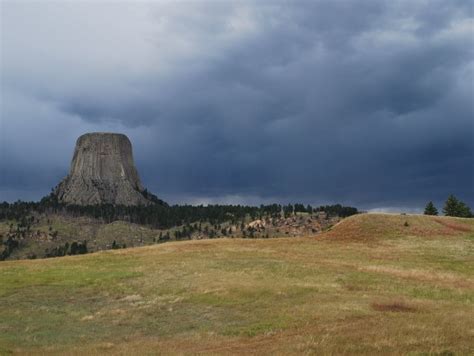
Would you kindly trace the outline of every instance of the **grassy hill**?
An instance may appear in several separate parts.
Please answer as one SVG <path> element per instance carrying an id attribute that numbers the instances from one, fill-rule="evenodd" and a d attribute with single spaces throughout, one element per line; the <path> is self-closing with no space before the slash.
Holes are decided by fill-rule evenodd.
<path id="1" fill-rule="evenodd" d="M 108 251 L 87 255 L 41 260 L 8 261 L 0 263 L 0 353 L 177 353 L 338 353 L 474 353 L 474 219 L 368 214 L 347 218 L 316 238 L 246 239 L 228 239 L 176 242 L 138 248 Z"/>

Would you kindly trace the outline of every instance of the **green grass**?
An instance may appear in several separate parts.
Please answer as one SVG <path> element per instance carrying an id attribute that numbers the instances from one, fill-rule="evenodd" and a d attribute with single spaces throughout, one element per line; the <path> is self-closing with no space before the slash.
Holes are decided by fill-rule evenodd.
<path id="1" fill-rule="evenodd" d="M 474 248 L 473 244 L 474 220 L 386 215 L 362 215 L 349 218 L 317 238 L 260 239 L 224 239 L 166 243 L 155 246 L 44 260 L 0 262 L 0 353 L 125 353 L 272 353 L 287 354 L 304 353 L 365 354 L 436 353 L 449 352 L 467 354 L 474 352 Z"/>

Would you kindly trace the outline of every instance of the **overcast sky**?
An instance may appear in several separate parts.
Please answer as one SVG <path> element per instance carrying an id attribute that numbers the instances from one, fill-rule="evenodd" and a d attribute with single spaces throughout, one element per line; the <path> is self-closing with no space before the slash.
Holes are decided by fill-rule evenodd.
<path id="1" fill-rule="evenodd" d="M 45 195 L 67 174 L 77 136 L 87 132 L 106 131 L 127 133 L 132 142 L 136 164 L 145 187 L 170 203 L 235 203 L 300 202 L 317 204 L 341 202 L 365 209 L 418 210 L 430 199 L 440 204 L 451 192 L 474 207 L 474 26 L 472 1 L 272 1 L 104 2 L 45 2 L 1 1 L 1 69 L 0 200 L 36 200 Z"/>

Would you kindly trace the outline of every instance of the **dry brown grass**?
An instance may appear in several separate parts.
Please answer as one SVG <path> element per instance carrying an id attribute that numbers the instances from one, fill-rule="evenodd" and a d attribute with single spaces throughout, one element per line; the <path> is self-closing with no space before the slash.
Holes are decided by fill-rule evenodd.
<path id="1" fill-rule="evenodd" d="M 450 219 L 442 218 L 434 218 L 434 221 L 453 230 L 463 232 L 472 232 L 473 230 L 472 226 L 469 226 L 464 223 L 463 224 L 463 220 L 456 221 L 455 218 Z"/>
<path id="2" fill-rule="evenodd" d="M 442 236 L 446 237 L 463 235 L 467 233 L 474 233 L 474 224 L 472 219 L 468 219 L 445 217 L 437 217 L 418 215 L 373 214 L 366 214 L 353 216 L 343 220 L 332 229 L 320 237 L 337 240 L 369 242 L 373 241 L 378 243 L 384 241 L 379 237 L 390 238 L 395 238 L 401 236 L 406 236 L 429 237 Z M 408 222 L 408 226 L 404 225 Z"/>

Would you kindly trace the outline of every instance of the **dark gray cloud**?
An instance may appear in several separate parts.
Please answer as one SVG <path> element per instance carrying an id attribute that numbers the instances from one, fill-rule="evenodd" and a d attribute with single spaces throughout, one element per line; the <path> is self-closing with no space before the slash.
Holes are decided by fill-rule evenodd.
<path id="1" fill-rule="evenodd" d="M 71 3 L 65 5 L 42 3 L 24 5 L 2 2 L 2 126 L 0 194 L 8 198 L 36 198 L 48 192 L 62 174 L 66 174 L 76 136 L 87 131 L 120 131 L 129 135 L 134 145 L 136 160 L 146 187 L 171 202 L 234 202 L 303 201 L 309 203 L 341 202 L 365 207 L 417 208 L 427 200 L 441 201 L 451 192 L 474 205 L 474 111 L 473 104 L 474 56 L 472 4 L 468 1 L 436 2 L 383 1 L 241 2 L 196 2 L 124 4 L 108 3 L 95 4 Z"/>

